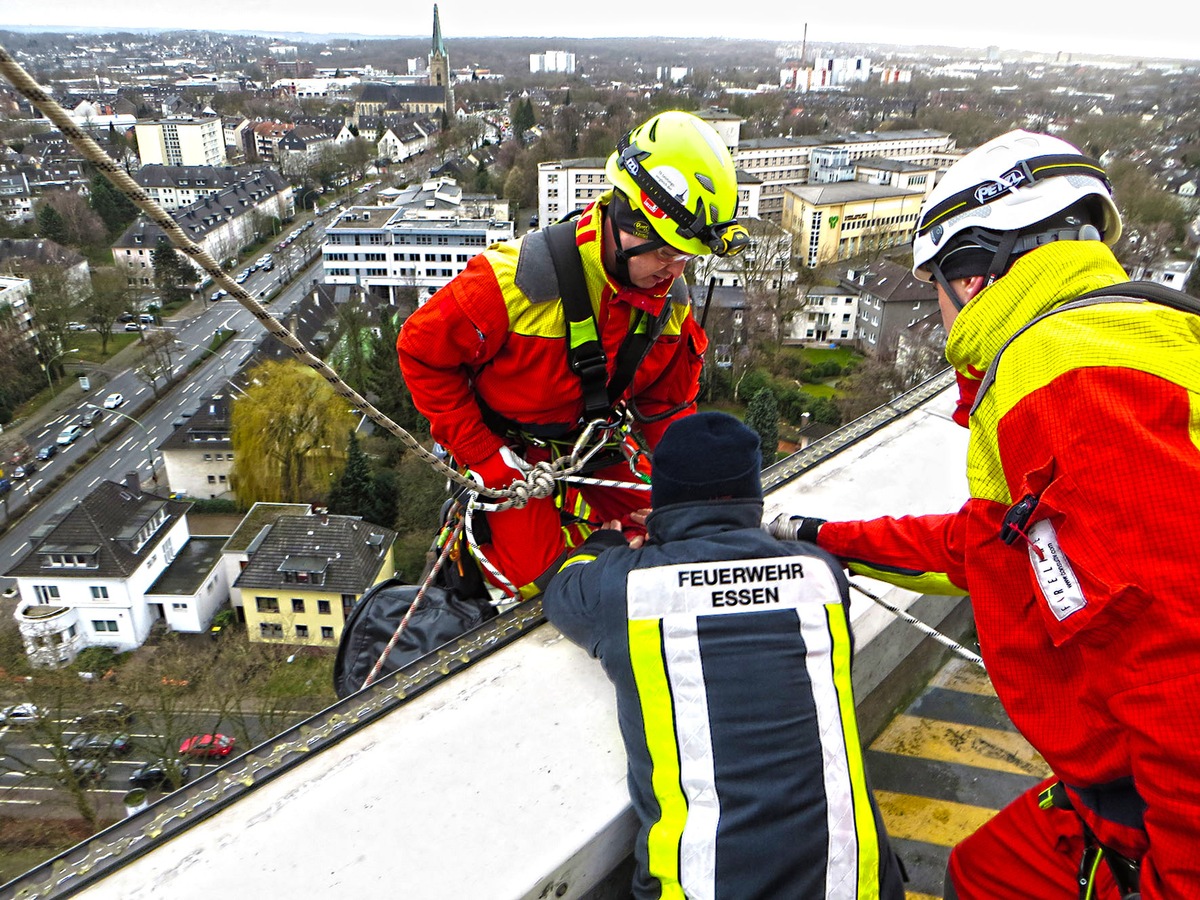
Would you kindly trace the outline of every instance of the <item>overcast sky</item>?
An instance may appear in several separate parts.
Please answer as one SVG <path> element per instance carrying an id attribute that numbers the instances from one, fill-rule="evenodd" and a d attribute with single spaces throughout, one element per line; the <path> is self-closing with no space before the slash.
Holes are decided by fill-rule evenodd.
<path id="1" fill-rule="evenodd" d="M 453 62 L 454 36 L 519 36 L 572 37 L 637 36 L 723 37 L 799 41 L 807 22 L 810 42 L 930 43 L 1079 54 L 1109 53 L 1133 56 L 1200 59 L 1200 5 L 1183 0 L 1147 0 L 1125 4 L 1048 2 L 1029 4 L 898 2 L 894 0 L 846 0 L 840 3 L 807 4 L 798 0 L 760 0 L 754 4 L 697 0 L 692 2 L 574 3 L 561 0 L 441 0 L 438 8 Z M 432 4 L 414 0 L 334 5 L 325 0 L 206 0 L 202 3 L 131 0 L 0 0 L 0 26 L 75 26 L 184 28 L 379 35 L 425 35 L 431 32 Z"/>

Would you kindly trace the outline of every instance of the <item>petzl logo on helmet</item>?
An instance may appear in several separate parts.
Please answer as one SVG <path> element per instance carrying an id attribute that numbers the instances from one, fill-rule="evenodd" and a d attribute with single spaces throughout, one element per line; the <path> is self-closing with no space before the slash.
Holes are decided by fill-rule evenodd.
<path id="1" fill-rule="evenodd" d="M 641 194 L 641 205 L 646 213 L 658 219 L 662 219 L 667 218 L 667 214 L 643 191 Z"/>
<path id="2" fill-rule="evenodd" d="M 1027 174 L 1022 166 L 1016 166 L 1000 176 L 993 182 L 979 186 L 975 192 L 975 198 L 979 204 L 985 204 L 1006 191 L 1014 190 L 1023 183 L 1027 181 Z"/>

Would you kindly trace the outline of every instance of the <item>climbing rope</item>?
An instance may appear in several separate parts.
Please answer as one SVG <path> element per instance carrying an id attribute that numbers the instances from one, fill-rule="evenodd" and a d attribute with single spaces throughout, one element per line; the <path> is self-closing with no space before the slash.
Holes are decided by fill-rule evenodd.
<path id="1" fill-rule="evenodd" d="M 442 550 L 402 619 L 360 689 L 365 689 L 375 682 L 388 658 L 395 647 L 408 624 L 449 555 L 462 529 L 461 519 L 454 527 Z"/>
<path id="2" fill-rule="evenodd" d="M 961 657 L 973 663 L 986 671 L 982 658 L 965 647 L 924 622 L 892 604 L 853 581 L 849 581 L 850 586 L 891 613 L 954 652 Z"/>
<path id="3" fill-rule="evenodd" d="M 4 47 L 0 46 L 0 73 L 45 116 L 111 183 L 134 203 L 152 222 L 160 227 L 178 250 L 190 258 L 233 298 L 250 311 L 266 330 L 289 349 L 297 359 L 317 371 L 338 394 L 362 412 L 370 420 L 402 441 L 405 446 L 453 482 L 497 500 L 496 509 L 522 506 L 532 498 L 549 496 L 553 489 L 540 480 L 536 483 L 518 482 L 504 489 L 482 487 L 446 464 L 347 384 L 329 365 L 309 351 L 299 339 L 234 280 L 206 250 L 191 240 L 168 213 L 133 180 L 121 165 L 108 156 L 92 137 L 76 125 L 65 110 L 41 88 Z"/>
<path id="4" fill-rule="evenodd" d="M 552 496 L 558 481 L 572 481 L 583 484 L 649 490 L 649 485 L 582 477 L 578 474 L 602 448 L 610 444 L 613 432 L 628 424 L 629 411 L 621 411 L 615 420 L 597 420 L 587 424 L 569 455 L 532 465 L 526 478 L 500 490 L 483 486 L 448 465 L 341 379 L 335 370 L 314 354 L 288 329 L 234 280 L 205 249 L 191 240 L 168 213 L 135 182 L 120 164 L 108 156 L 90 135 L 76 125 L 65 110 L 39 86 L 7 50 L 0 45 L 0 73 L 27 99 L 120 191 L 132 201 L 152 222 L 160 227 L 178 250 L 189 257 L 233 298 L 252 313 L 266 331 L 286 346 L 297 359 L 315 370 L 342 397 L 380 427 L 399 439 L 406 447 L 454 483 L 469 490 L 470 499 L 452 536 L 365 684 L 372 684 L 464 525 L 473 551 L 477 548 L 470 525 L 471 510 L 498 511 L 525 506 L 530 500 Z M 982 659 L 946 636 L 852 582 L 853 587 L 905 621 L 982 667 Z M 508 589 L 517 592 L 480 552 L 477 558 Z M 481 503 L 481 495 L 500 502 Z"/>

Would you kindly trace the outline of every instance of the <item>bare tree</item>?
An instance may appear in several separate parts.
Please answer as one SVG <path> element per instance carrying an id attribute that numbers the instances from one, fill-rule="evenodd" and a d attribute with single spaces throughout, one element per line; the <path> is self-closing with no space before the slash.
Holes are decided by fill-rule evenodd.
<path id="1" fill-rule="evenodd" d="M 169 383 L 172 376 L 175 362 L 176 343 L 173 334 L 163 329 L 152 328 L 142 330 L 143 351 L 135 368 L 135 374 L 150 387 L 157 399 L 160 395 L 161 387 Z"/>

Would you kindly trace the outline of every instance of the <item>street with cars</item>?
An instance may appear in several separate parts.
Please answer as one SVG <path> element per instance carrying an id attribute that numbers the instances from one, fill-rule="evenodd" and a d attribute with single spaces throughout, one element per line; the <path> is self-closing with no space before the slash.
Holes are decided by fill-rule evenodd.
<path id="1" fill-rule="evenodd" d="M 65 712 L 53 716 L 33 704 L 26 703 L 0 708 L 0 742 L 5 754 L 0 769 L 0 814 L 21 814 L 23 810 L 45 812 L 48 806 L 70 806 L 72 801 L 66 786 L 67 769 L 85 788 L 112 802 L 112 809 L 133 787 L 166 793 L 200 777 L 245 748 L 235 737 L 211 729 L 212 715 L 197 710 L 180 718 L 193 723 L 196 732 L 173 738 L 159 734 L 122 702 L 76 714 Z M 258 722 L 251 717 L 247 724 L 256 728 Z"/>

